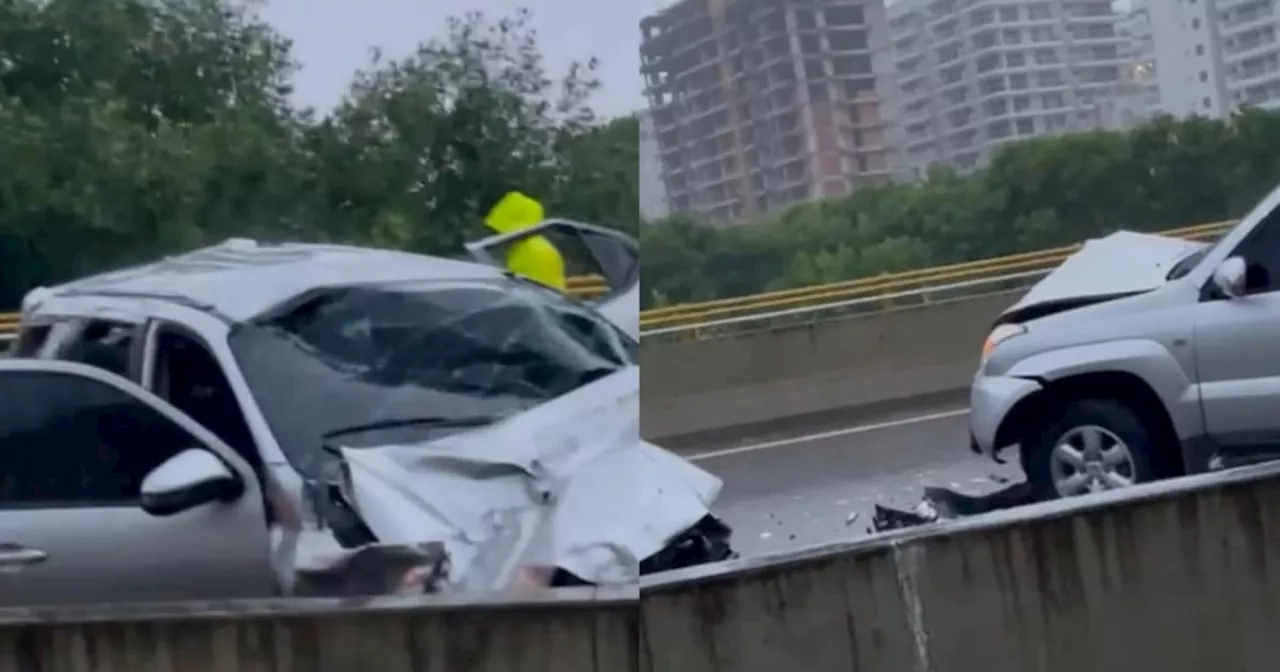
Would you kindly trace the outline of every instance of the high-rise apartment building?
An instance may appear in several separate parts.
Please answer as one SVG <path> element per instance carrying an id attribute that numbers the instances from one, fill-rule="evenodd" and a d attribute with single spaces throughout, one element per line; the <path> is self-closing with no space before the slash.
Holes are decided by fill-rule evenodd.
<path id="1" fill-rule="evenodd" d="M 944 166 L 963 171 L 983 167 L 1002 144 L 1031 137 L 1097 128 L 1106 122 L 1106 102 L 1122 79 L 1124 41 L 1116 31 L 1120 15 L 1112 10 L 1110 0 L 901 0 L 889 6 L 892 64 L 885 115 L 894 121 L 890 141 L 896 149 L 900 177 L 922 177 L 931 166 Z"/>
<path id="2" fill-rule="evenodd" d="M 1148 0 L 1147 7 L 1154 37 L 1157 77 L 1163 110 L 1176 116 L 1195 114 L 1219 118 L 1244 105 L 1268 108 L 1280 108 L 1280 42 L 1276 39 L 1280 22 L 1280 0 Z"/>
<path id="3" fill-rule="evenodd" d="M 669 206 L 663 176 L 660 154 L 651 114 L 648 110 L 639 114 L 639 181 L 640 213 L 645 220 L 658 219 L 669 215 Z"/>
<path id="4" fill-rule="evenodd" d="M 1163 112 L 1157 76 L 1155 38 L 1152 28 L 1148 0 L 1131 0 L 1117 25 L 1117 30 L 1123 41 L 1121 53 L 1125 61 L 1121 74 L 1121 80 L 1112 97 L 1105 102 L 1104 126 L 1110 128 L 1127 129 L 1149 120 Z"/>
<path id="5" fill-rule="evenodd" d="M 813 198 L 846 194 L 863 184 L 888 180 L 890 171 L 876 82 L 883 69 L 884 9 L 882 0 L 684 0 L 642 22 L 642 65 L 671 211 L 699 214 L 714 222 L 734 222 Z"/>

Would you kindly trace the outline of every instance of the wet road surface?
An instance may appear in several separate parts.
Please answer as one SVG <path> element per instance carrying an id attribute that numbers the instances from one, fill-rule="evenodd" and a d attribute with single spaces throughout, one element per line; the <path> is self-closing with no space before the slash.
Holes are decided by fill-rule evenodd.
<path id="1" fill-rule="evenodd" d="M 715 508 L 734 529 L 735 548 L 745 556 L 774 553 L 866 536 L 875 501 L 908 508 L 919 502 L 923 485 L 937 485 L 975 494 L 990 492 L 1023 477 L 1016 464 L 999 465 L 968 450 L 966 413 L 956 409 L 937 409 L 866 424 L 724 448 L 691 456 L 701 466 L 725 480 L 725 488 Z"/>

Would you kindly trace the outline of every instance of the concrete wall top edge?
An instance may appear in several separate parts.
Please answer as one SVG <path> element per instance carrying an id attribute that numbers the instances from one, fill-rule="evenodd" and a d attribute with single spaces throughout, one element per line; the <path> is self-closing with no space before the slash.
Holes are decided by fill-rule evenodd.
<path id="1" fill-rule="evenodd" d="M 0 609 L 0 626 L 43 624 L 79 624 L 99 622 L 125 622 L 306 617 L 347 614 L 353 612 L 368 613 L 478 611 L 497 612 L 519 610 L 562 611 L 589 610 L 634 604 L 639 598 L 638 586 L 617 588 L 563 588 L 541 594 L 521 595 L 517 598 L 505 593 L 453 595 L 389 596 L 350 598 L 285 598 L 207 602 L 112 604 L 45 608 L 20 608 Z"/>
<path id="2" fill-rule="evenodd" d="M 1003 528 L 1027 526 L 1052 520 L 1086 514 L 1114 507 L 1125 508 L 1152 501 L 1176 498 L 1183 495 L 1272 479 L 1280 478 L 1280 463 L 1268 463 L 1139 485 L 1122 490 L 1042 503 L 970 518 L 945 521 L 932 525 L 898 531 L 852 541 L 837 542 L 784 553 L 706 565 L 671 572 L 642 580 L 640 591 L 659 591 L 676 590 L 686 586 L 736 580 L 743 577 L 805 563 L 853 554 L 864 555 L 930 542 L 958 534 L 975 534 Z"/>

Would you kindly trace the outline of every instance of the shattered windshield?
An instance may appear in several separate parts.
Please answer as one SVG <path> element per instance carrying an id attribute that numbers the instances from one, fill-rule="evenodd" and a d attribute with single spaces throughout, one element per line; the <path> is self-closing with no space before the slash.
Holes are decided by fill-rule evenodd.
<path id="1" fill-rule="evenodd" d="M 635 363 L 638 345 L 599 314 L 553 291 L 519 280 L 500 280 L 329 288 L 307 296 L 280 312 L 233 329 L 229 344 L 260 407 L 289 461 L 305 473 L 313 472 L 327 443 L 356 447 L 419 441 L 492 423 L 558 397 Z"/>

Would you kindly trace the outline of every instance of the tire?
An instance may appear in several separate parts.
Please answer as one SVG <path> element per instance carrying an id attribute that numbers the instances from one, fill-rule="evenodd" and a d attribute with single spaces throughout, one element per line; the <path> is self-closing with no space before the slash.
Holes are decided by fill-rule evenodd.
<path id="1" fill-rule="evenodd" d="M 1103 451 L 1108 458 L 1105 465 L 1098 462 L 1084 470 L 1097 469 L 1110 473 L 1108 477 L 1089 476 L 1086 481 L 1093 483 L 1111 482 L 1110 488 L 1118 487 L 1112 475 L 1118 474 L 1135 484 L 1154 480 L 1154 445 L 1152 432 L 1137 413 L 1122 402 L 1104 399 L 1084 399 L 1064 403 L 1057 412 L 1049 414 L 1047 423 L 1040 428 L 1031 428 L 1021 447 L 1022 465 L 1037 500 L 1042 501 L 1066 497 L 1059 485 L 1072 482 L 1064 475 L 1072 472 L 1077 467 L 1064 457 L 1067 451 L 1056 451 L 1059 444 L 1065 442 L 1079 447 L 1085 434 L 1103 437 L 1103 446 L 1109 446 L 1112 439 L 1118 439 L 1128 458 L 1122 461 L 1116 456 L 1121 454 L 1113 450 Z"/>

